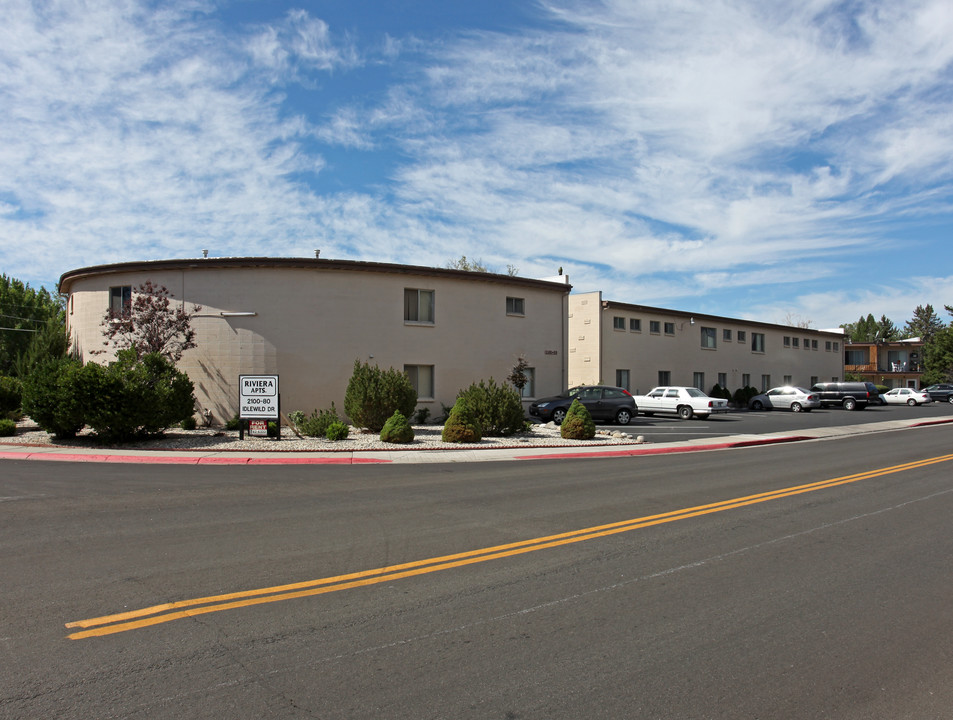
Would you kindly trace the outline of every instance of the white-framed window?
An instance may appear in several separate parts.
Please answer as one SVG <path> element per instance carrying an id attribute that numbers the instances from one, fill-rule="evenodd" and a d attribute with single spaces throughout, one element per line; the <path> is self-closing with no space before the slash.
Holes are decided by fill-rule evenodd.
<path id="1" fill-rule="evenodd" d="M 435 292 L 432 290 L 409 288 L 405 288 L 404 293 L 404 322 L 427 324 L 434 324 L 434 308 Z"/>
<path id="2" fill-rule="evenodd" d="M 620 316 L 613 316 L 613 330 L 620 330 L 625 331 L 625 318 Z"/>
<path id="3" fill-rule="evenodd" d="M 630 373 L 629 369 L 616 369 L 616 380 L 615 385 L 630 391 Z"/>
<path id="4" fill-rule="evenodd" d="M 699 390 L 705 392 L 705 372 L 693 372 L 693 386 Z"/>
<path id="5" fill-rule="evenodd" d="M 629 323 L 629 328 L 630 332 L 641 332 L 641 320 L 637 318 L 630 318 Z"/>
<path id="6" fill-rule="evenodd" d="M 709 327 L 700 327 L 701 348 L 714 349 L 717 347 L 716 341 L 716 329 Z"/>
<path id="7" fill-rule="evenodd" d="M 764 353 L 765 351 L 765 335 L 762 333 L 752 333 L 751 351 L 755 352 Z"/>
<path id="8" fill-rule="evenodd" d="M 116 315 L 128 315 L 131 311 L 131 298 L 132 288 L 129 284 L 124 286 L 109 287 L 109 311 Z"/>
<path id="9" fill-rule="evenodd" d="M 526 379 L 526 382 L 520 392 L 522 398 L 532 398 L 536 397 L 535 382 L 535 367 L 528 367 L 523 369 L 523 373 Z"/>
<path id="10" fill-rule="evenodd" d="M 417 394 L 418 400 L 432 400 L 434 397 L 434 365 L 405 365 L 404 370 Z"/>
<path id="11" fill-rule="evenodd" d="M 660 334 L 661 330 L 661 325 L 660 321 L 651 320 L 649 324 L 650 326 L 650 333 L 655 334 Z"/>
<path id="12" fill-rule="evenodd" d="M 525 316 L 525 299 L 520 297 L 506 297 L 506 315 L 512 315 Z"/>

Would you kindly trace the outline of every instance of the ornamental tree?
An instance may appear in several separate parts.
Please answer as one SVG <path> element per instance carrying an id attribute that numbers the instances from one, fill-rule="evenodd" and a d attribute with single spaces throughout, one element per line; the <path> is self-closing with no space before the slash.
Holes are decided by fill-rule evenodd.
<path id="1" fill-rule="evenodd" d="M 151 280 L 147 280 L 133 290 L 131 301 L 119 311 L 112 309 L 107 311 L 101 324 L 105 338 L 104 346 L 113 345 L 116 350 L 133 349 L 138 359 L 149 353 L 157 353 L 174 363 L 178 362 L 185 350 L 196 347 L 194 330 L 191 325 L 192 317 L 203 308 L 194 304 L 190 313 L 183 304 L 174 308 L 171 301 L 174 296 L 165 286 L 154 285 Z"/>

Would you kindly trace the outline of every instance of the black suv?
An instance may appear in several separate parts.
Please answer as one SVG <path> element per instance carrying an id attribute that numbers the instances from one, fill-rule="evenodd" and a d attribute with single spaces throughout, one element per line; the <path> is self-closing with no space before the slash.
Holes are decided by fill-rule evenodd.
<path id="1" fill-rule="evenodd" d="M 928 393 L 933 401 L 953 403 L 953 384 L 939 384 L 931 385 L 923 389 L 924 392 Z"/>
<path id="2" fill-rule="evenodd" d="M 840 405 L 846 410 L 865 409 L 869 403 L 879 404 L 879 393 L 875 384 L 870 382 L 824 382 L 813 384 L 811 391 L 819 396 L 822 408 Z"/>

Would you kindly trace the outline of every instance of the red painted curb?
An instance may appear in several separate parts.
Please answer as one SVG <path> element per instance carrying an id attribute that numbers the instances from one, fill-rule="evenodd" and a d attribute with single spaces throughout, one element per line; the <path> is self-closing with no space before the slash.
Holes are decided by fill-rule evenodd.
<path id="1" fill-rule="evenodd" d="M 271 458 L 225 457 L 205 458 L 181 456 L 166 457 L 86 454 L 36 453 L 22 453 L 0 452 L 0 459 L 23 460 L 38 460 L 68 462 L 86 462 L 144 464 L 195 465 L 289 465 L 293 464 L 304 465 L 331 464 L 340 465 L 363 464 L 389 464 L 392 460 L 367 458 L 318 457 L 312 458 Z"/>

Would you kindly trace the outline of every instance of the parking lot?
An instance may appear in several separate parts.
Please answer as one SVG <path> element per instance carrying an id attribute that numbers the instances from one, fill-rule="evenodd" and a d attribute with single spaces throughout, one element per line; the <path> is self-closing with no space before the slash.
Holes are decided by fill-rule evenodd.
<path id="1" fill-rule="evenodd" d="M 797 432 L 812 428 L 830 427 L 881 422 L 896 419 L 922 419 L 927 422 L 940 418 L 953 418 L 953 403 L 935 402 L 917 407 L 900 406 L 884 406 L 870 407 L 861 411 L 846 411 L 839 408 L 817 409 L 807 413 L 797 413 L 779 410 L 762 411 L 734 410 L 727 414 L 713 416 L 709 418 L 684 421 L 674 416 L 659 416 L 647 417 L 640 414 L 626 426 L 610 425 L 599 425 L 600 429 L 622 431 L 634 436 L 642 435 L 647 442 L 681 441 L 735 435 L 783 432 Z"/>

